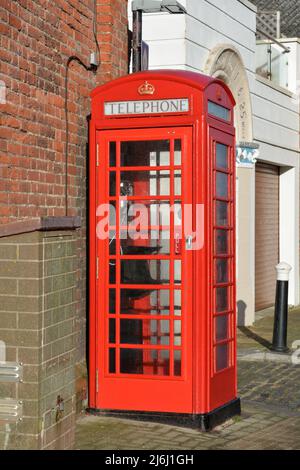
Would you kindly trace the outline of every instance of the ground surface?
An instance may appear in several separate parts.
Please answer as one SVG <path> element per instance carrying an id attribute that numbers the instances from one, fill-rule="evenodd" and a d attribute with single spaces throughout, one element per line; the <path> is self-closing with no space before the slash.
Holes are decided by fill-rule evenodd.
<path id="1" fill-rule="evenodd" d="M 238 335 L 238 363 L 239 395 L 242 401 L 242 415 L 209 433 L 205 433 L 180 427 L 134 421 L 108 417 L 83 416 L 77 422 L 76 449 L 123 450 L 199 450 L 203 449 L 288 450 L 300 450 L 300 365 L 293 364 L 291 355 L 277 355 L 270 353 L 268 348 L 272 339 L 273 313 L 271 309 L 261 314 L 253 327 L 240 329 Z M 288 341 L 290 348 L 295 340 L 300 340 L 300 310 L 292 310 L 289 314 L 289 336 Z"/>

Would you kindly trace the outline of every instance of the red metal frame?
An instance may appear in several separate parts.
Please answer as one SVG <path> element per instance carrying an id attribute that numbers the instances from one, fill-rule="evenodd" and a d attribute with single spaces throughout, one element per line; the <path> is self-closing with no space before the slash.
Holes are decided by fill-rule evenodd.
<path id="1" fill-rule="evenodd" d="M 235 165 L 233 112 L 234 100 L 228 88 L 220 81 L 194 73 L 177 71 L 157 71 L 139 73 L 112 82 L 96 89 L 92 95 L 92 117 L 90 127 L 90 312 L 89 404 L 91 408 L 186 413 L 207 413 L 237 398 L 236 367 L 235 206 Z M 109 181 L 108 153 L 110 140 L 117 143 L 116 188 L 120 186 L 120 141 L 159 140 L 169 139 L 171 143 L 171 166 L 151 167 L 126 167 L 123 171 L 158 170 L 168 170 L 173 174 L 174 139 L 183 139 L 182 159 L 183 183 L 182 197 L 185 202 L 204 205 L 204 247 L 195 251 L 186 251 L 184 240 L 179 243 L 171 239 L 170 247 L 172 255 L 146 256 L 147 259 L 173 260 L 182 254 L 186 264 L 182 274 L 183 316 L 187 323 L 182 326 L 184 365 L 182 377 L 173 376 L 173 360 L 170 376 L 162 375 L 162 365 L 157 364 L 161 374 L 149 374 L 152 366 L 145 366 L 146 375 L 120 374 L 118 368 L 115 374 L 109 374 L 107 367 L 107 319 L 113 317 L 108 315 L 108 242 L 96 240 L 96 209 L 99 203 L 108 201 Z M 230 267 L 229 308 L 219 316 L 228 315 L 231 335 L 217 344 L 230 344 L 230 353 L 228 367 L 216 371 L 215 308 L 215 259 L 227 259 Z M 215 160 L 216 142 L 228 146 L 228 170 L 220 169 L 220 173 L 228 175 L 229 233 L 230 241 L 227 254 L 216 257 L 214 252 L 216 196 L 215 174 L 217 170 Z M 188 113 L 146 116 L 104 117 L 104 102 L 151 99 L 170 99 L 175 97 L 189 99 L 190 108 Z M 231 110 L 229 122 L 208 114 L 207 106 L 208 99 Z M 181 347 L 155 346 L 143 344 L 144 363 L 148 360 L 151 349 L 170 350 L 171 357 Z M 145 259 L 142 255 L 118 255 L 121 246 L 117 240 L 116 255 L 111 257 L 118 264 L 123 259 Z M 156 88 L 153 96 L 141 96 L 137 89 L 146 81 Z M 170 200 L 170 196 L 131 196 L 131 200 Z M 117 365 L 119 357 L 120 330 L 118 320 L 116 325 Z M 174 332 L 173 315 L 169 317 L 150 317 L 170 321 L 170 339 Z M 142 335 L 146 337 L 150 335 L 149 327 L 144 325 Z M 170 177 L 171 193 L 174 193 L 174 180 Z M 146 288 L 150 286 L 138 284 L 129 288 Z M 155 285 L 156 290 L 166 289 L 166 285 Z M 137 345 L 129 344 L 125 349 L 137 349 Z M 135 315 L 139 319 L 147 319 L 145 315 Z M 130 319 L 131 315 L 122 315 L 122 319 Z M 120 273 L 116 285 L 120 288 Z M 119 298 L 115 308 L 119 311 Z M 171 263 L 171 278 L 174 271 Z M 171 300 L 171 314 L 173 305 Z"/>

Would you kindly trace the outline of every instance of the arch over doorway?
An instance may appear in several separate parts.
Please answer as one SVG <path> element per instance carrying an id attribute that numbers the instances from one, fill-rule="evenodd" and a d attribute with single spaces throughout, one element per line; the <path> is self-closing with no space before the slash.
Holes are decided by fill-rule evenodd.
<path id="1" fill-rule="evenodd" d="M 233 45 L 221 44 L 211 50 L 205 65 L 204 70 L 206 74 L 222 80 L 229 86 L 234 96 L 236 102 L 235 119 L 237 138 L 237 143 L 252 143 L 253 139 L 252 106 L 248 79 L 242 58 L 239 52 Z"/>

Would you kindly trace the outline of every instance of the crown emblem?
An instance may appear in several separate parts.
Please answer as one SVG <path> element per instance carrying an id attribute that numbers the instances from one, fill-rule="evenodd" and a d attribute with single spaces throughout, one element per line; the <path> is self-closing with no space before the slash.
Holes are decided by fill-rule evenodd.
<path id="1" fill-rule="evenodd" d="M 138 93 L 142 95 L 153 95 L 155 91 L 155 87 L 151 84 L 146 81 L 138 88 Z"/>
<path id="2" fill-rule="evenodd" d="M 218 101 L 222 101 L 222 92 L 220 87 L 217 87 L 216 93 L 216 97 Z"/>

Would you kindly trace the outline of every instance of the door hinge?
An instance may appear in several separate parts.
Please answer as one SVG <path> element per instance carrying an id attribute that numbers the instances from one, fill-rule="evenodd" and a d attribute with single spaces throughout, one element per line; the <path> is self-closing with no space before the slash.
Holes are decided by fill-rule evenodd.
<path id="1" fill-rule="evenodd" d="M 100 278 L 99 277 L 99 259 L 97 256 L 96 261 L 96 279 Z"/>
<path id="2" fill-rule="evenodd" d="M 99 389 L 98 379 L 99 379 L 98 369 L 96 369 L 96 393 L 98 393 Z"/>
<path id="3" fill-rule="evenodd" d="M 97 144 L 96 147 L 96 166 L 99 166 L 99 144 Z"/>

